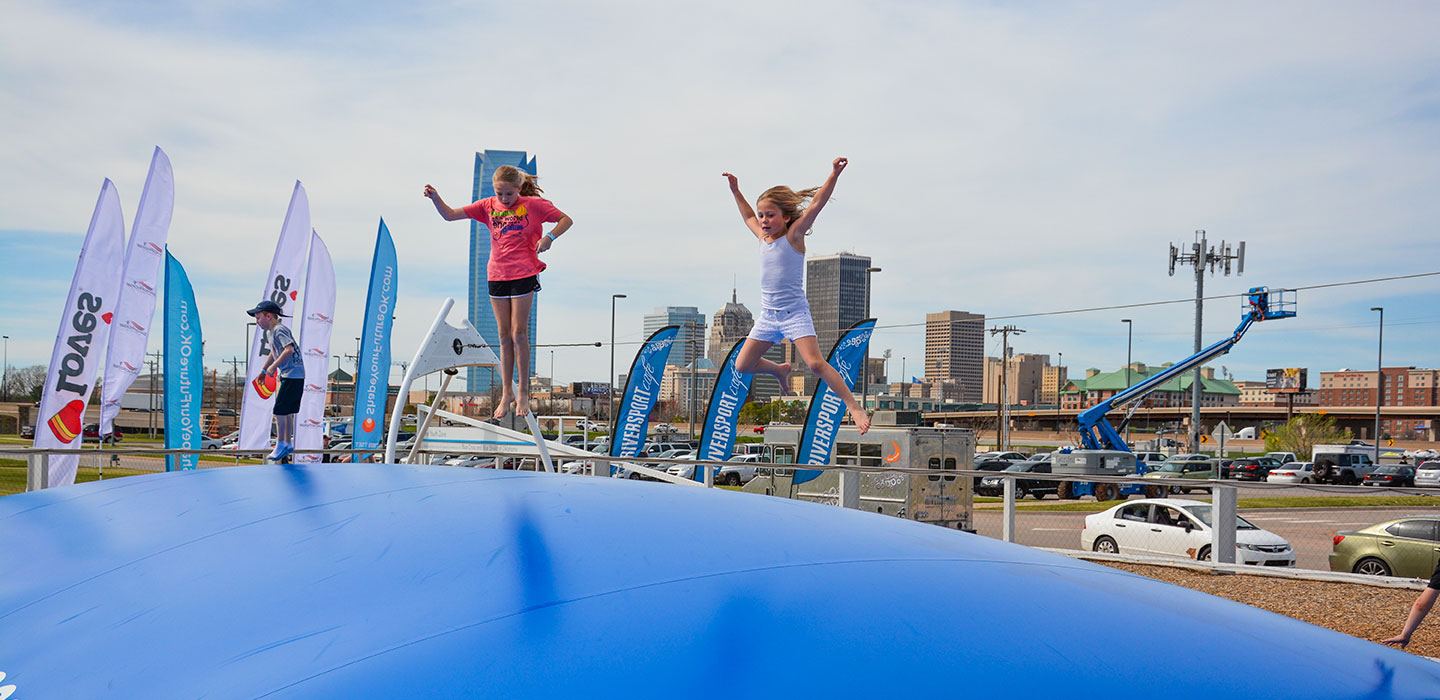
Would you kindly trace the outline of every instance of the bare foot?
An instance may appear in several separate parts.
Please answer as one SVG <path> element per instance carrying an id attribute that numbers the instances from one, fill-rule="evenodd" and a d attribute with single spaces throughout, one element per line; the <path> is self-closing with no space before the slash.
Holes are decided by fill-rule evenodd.
<path id="1" fill-rule="evenodd" d="M 503 419 L 508 411 L 510 406 L 514 403 L 514 399 L 507 394 L 502 395 L 496 407 L 492 417 L 497 420 Z"/>
<path id="2" fill-rule="evenodd" d="M 862 410 L 857 412 L 852 410 L 851 416 L 855 423 L 859 434 L 862 435 L 869 431 L 871 420 L 867 412 Z"/>
<path id="3" fill-rule="evenodd" d="M 790 395 L 788 383 L 789 378 L 792 372 L 792 367 L 789 362 L 776 365 L 780 370 L 771 374 L 778 380 L 780 387 L 781 395 L 786 396 Z"/>
<path id="4" fill-rule="evenodd" d="M 523 391 L 518 394 L 516 405 L 516 415 L 520 417 L 526 416 L 530 413 L 528 392 L 523 392 Z"/>

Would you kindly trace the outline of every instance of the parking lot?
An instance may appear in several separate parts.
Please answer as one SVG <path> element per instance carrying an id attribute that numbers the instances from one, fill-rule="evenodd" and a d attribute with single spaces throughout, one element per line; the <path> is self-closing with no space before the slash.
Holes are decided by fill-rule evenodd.
<path id="1" fill-rule="evenodd" d="M 1240 515 L 1257 526 L 1275 533 L 1289 541 L 1295 549 L 1297 568 L 1329 571 L 1328 558 L 1335 533 L 1426 510 L 1422 508 L 1404 507 L 1316 508 L 1241 510 Z M 1080 549 L 1080 532 L 1087 512 L 1029 512 L 1021 510 L 1016 513 L 1016 542 L 1028 546 L 1067 549 Z M 975 521 L 978 535 L 1001 538 L 1003 512 L 997 509 L 977 509 Z"/>

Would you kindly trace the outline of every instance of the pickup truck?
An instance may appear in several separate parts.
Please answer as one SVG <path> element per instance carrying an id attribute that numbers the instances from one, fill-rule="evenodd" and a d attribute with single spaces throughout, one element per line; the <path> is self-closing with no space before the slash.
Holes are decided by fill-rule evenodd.
<path id="1" fill-rule="evenodd" d="M 1262 457 L 1274 459 L 1282 465 L 1300 461 L 1294 453 L 1290 452 L 1268 452 Z"/>

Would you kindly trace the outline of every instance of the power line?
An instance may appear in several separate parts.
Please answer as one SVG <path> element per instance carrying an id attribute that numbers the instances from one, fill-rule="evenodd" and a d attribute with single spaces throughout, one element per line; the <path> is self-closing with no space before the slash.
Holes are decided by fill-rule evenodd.
<path id="1" fill-rule="evenodd" d="M 1179 299 L 1090 307 L 1062 310 L 990 316 L 984 319 L 961 319 L 951 323 L 977 322 L 982 324 L 991 321 L 1067 315 L 1178 304 L 1192 304 L 1198 300 L 1194 297 Z M 1284 289 L 1295 291 L 1301 291 L 1377 283 L 1440 276 L 1440 271 L 1429 272 L 1302 286 Z M 894 329 L 924 327 L 927 322 L 922 321 L 910 323 L 876 325 L 875 331 Z M 1200 301 L 1240 298 L 1248 297 L 1248 292 L 1237 293 L 1202 297 Z M 615 342 L 616 346 L 641 344 L 646 341 Z"/>

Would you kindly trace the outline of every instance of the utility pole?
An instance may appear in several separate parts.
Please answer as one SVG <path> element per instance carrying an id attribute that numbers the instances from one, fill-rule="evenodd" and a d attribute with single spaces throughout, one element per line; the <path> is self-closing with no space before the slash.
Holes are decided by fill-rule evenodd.
<path id="1" fill-rule="evenodd" d="M 232 365 L 231 396 L 231 404 L 232 408 L 238 409 L 240 405 L 240 398 L 238 393 L 241 382 L 238 371 L 238 367 L 246 361 L 238 357 L 233 357 L 228 360 L 223 360 L 220 362 Z"/>
<path id="2" fill-rule="evenodd" d="M 1202 348 L 1202 332 L 1204 275 L 1207 267 L 1213 275 L 1219 267 L 1227 277 L 1231 274 L 1232 262 L 1238 263 L 1236 274 L 1243 275 L 1245 251 L 1245 241 L 1239 242 L 1233 255 L 1229 245 L 1223 241 L 1218 249 L 1208 245 L 1205 230 L 1195 230 L 1195 241 L 1191 244 L 1189 253 L 1182 253 L 1180 248 L 1171 243 L 1169 250 L 1169 274 L 1173 277 L 1177 263 L 1194 267 L 1196 284 L 1195 303 L 1194 352 L 1198 354 Z M 1202 392 L 1202 367 L 1196 366 L 1192 378 L 1192 404 L 1189 448 L 1192 453 L 1199 452 L 1201 430 L 1200 415 Z"/>
<path id="3" fill-rule="evenodd" d="M 1002 352 L 1000 366 L 1000 388 L 997 400 L 1000 423 L 997 432 L 997 449 L 1001 451 L 1008 450 L 1008 412 L 1009 408 L 1007 378 L 1009 366 L 1008 347 L 1008 335 L 1012 333 L 1022 334 L 1026 331 L 1013 325 L 1009 325 L 1001 327 L 988 329 L 992 336 L 998 334 L 1002 334 Z"/>
<path id="4" fill-rule="evenodd" d="M 695 404 L 698 357 L 696 346 L 697 336 L 697 324 L 693 319 L 687 321 L 691 362 L 690 369 L 688 410 L 689 422 L 689 439 L 694 440 Z"/>
<path id="5" fill-rule="evenodd" d="M 146 354 L 152 358 L 150 361 L 149 409 L 149 413 L 147 418 L 149 425 L 149 435 L 152 440 L 155 436 L 155 430 L 154 419 L 157 373 L 161 358 L 161 353 L 158 351 Z"/>

